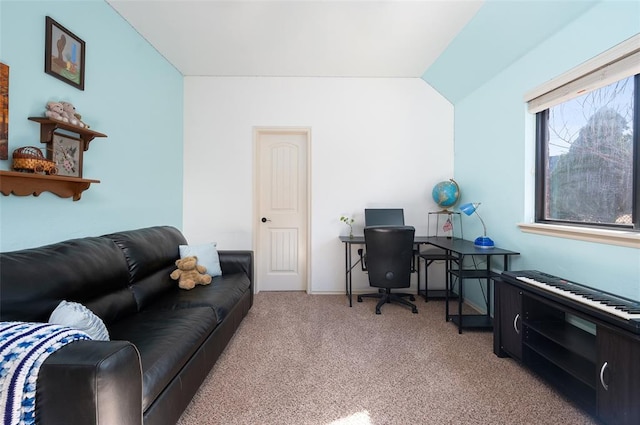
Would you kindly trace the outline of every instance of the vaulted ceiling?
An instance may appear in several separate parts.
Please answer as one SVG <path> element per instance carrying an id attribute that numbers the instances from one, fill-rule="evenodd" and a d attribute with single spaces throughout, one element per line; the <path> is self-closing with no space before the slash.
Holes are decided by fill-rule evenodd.
<path id="1" fill-rule="evenodd" d="M 106 0 L 109 4 L 185 76 L 275 76 L 336 77 L 420 77 L 480 8 L 482 0 L 450 1 L 247 1 L 185 0 Z"/>
<path id="2" fill-rule="evenodd" d="M 576 18 L 601 0 L 342 0 L 105 0 L 180 72 L 186 76 L 385 77 L 421 77 L 454 104 Z"/>

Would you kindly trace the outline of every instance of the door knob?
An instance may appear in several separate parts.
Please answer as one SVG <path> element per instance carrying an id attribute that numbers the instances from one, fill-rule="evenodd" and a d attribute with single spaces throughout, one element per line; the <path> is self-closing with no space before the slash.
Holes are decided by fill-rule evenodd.
<path id="1" fill-rule="evenodd" d="M 271 220 L 265 217 L 262 217 L 261 222 L 263 223 L 270 222 Z"/>

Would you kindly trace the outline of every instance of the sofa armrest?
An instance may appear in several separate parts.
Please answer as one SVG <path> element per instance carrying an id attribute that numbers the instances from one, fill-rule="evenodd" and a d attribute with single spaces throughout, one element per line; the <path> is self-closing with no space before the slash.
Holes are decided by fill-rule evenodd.
<path id="1" fill-rule="evenodd" d="M 253 286 L 253 251 L 241 251 L 222 250 L 218 251 L 221 267 L 223 274 L 242 273 L 246 273 Z"/>
<path id="2" fill-rule="evenodd" d="M 76 341 L 61 348 L 49 356 L 41 366 L 37 382 L 36 411 L 36 423 L 41 425 L 62 424 L 77 424 L 96 425 L 101 424 L 142 425 L 142 371 L 139 353 L 134 345 L 125 341 Z"/>
<path id="3" fill-rule="evenodd" d="M 223 274 L 244 273 L 248 276 L 250 282 L 251 306 L 253 303 L 254 286 L 253 275 L 253 251 L 247 250 L 220 250 L 218 251 L 222 272 Z"/>

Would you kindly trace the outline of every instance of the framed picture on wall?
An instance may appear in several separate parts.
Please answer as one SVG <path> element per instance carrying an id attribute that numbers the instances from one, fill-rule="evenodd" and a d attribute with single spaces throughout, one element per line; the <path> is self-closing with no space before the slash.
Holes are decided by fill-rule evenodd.
<path id="1" fill-rule="evenodd" d="M 6 64 L 0 63 L 0 160 L 8 160 L 8 149 L 9 115 L 9 68 Z"/>
<path id="2" fill-rule="evenodd" d="M 56 164 L 58 170 L 57 174 L 63 176 L 78 177 L 82 177 L 82 160 L 83 156 L 82 141 L 83 140 L 58 133 L 54 133 L 50 147 L 47 150 L 48 159 L 53 160 Z"/>
<path id="3" fill-rule="evenodd" d="M 50 75 L 79 89 L 84 91 L 85 67 L 85 54 L 86 56 L 85 42 L 47 15 L 45 29 L 45 72 Z"/>

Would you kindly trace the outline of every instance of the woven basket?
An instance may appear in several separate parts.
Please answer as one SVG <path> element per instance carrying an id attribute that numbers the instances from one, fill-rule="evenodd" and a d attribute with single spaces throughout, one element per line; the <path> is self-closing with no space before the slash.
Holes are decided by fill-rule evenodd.
<path id="1" fill-rule="evenodd" d="M 20 171 L 42 173 L 53 175 L 57 174 L 57 168 L 55 162 L 45 158 L 39 148 L 31 146 L 26 146 L 14 150 L 13 155 L 13 170 Z"/>

